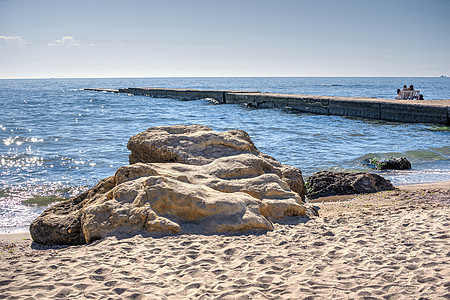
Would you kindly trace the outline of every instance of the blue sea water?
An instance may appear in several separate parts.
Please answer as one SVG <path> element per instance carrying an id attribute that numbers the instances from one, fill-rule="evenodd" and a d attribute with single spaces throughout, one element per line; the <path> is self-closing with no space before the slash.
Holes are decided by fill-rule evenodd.
<path id="1" fill-rule="evenodd" d="M 152 126 L 183 124 L 204 124 L 218 131 L 241 129 L 247 131 L 258 148 L 282 162 L 300 168 L 306 176 L 321 169 L 338 170 L 370 170 L 362 161 L 370 157 L 406 156 L 413 164 L 412 171 L 380 172 L 395 184 L 417 183 L 450 180 L 450 131 L 435 125 L 427 124 L 407 124 L 288 112 L 277 109 L 250 109 L 236 105 L 214 105 L 207 100 L 186 101 L 119 94 L 88 92 L 83 88 L 106 88 L 151 87 L 240 90 L 317 95 L 374 97 L 393 99 L 399 87 L 412 84 L 421 91 L 425 99 L 450 99 L 450 78 L 136 78 L 132 79 L 54 79 L 0 80 L 0 228 L 17 228 L 28 225 L 46 206 L 35 206 L 38 200 L 50 201 L 57 197 L 69 197 L 92 186 L 101 179 L 113 174 L 118 167 L 127 164 L 129 152 L 126 148 L 127 141 L 132 136 Z"/>

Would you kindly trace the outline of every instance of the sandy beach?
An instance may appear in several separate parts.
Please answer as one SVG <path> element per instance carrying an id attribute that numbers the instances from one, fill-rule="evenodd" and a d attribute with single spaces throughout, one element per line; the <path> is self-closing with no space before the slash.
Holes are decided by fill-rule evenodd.
<path id="1" fill-rule="evenodd" d="M 400 186 L 394 191 L 373 194 L 341 197 L 337 199 L 319 199 L 314 202 L 321 216 L 309 220 L 296 218 L 287 219 L 276 225 L 273 232 L 230 235 L 180 235 L 155 238 L 139 236 L 122 239 L 111 237 L 83 246 L 49 248 L 32 243 L 27 233 L 0 235 L 0 299 L 236 299 L 450 299 L 450 181 L 426 185 Z"/>

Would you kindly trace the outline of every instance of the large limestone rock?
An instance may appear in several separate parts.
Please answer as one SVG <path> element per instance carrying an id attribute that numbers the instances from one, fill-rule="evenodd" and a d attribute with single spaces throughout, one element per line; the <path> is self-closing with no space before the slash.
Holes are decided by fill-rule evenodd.
<path id="1" fill-rule="evenodd" d="M 230 157 L 241 154 L 252 154 L 260 158 L 265 163 L 261 166 L 267 172 L 276 174 L 289 184 L 292 190 L 298 193 L 304 200 L 305 187 L 301 172 L 299 169 L 289 166 L 283 165 L 271 157 L 259 151 L 255 146 L 246 132 L 241 130 L 232 130 L 225 132 L 216 132 L 207 126 L 199 125 L 185 126 L 184 125 L 175 126 L 153 127 L 132 137 L 129 141 L 127 147 L 131 152 L 129 159 L 130 164 L 141 162 L 145 163 L 166 162 L 177 162 L 185 164 L 198 165 L 205 165 L 220 157 Z"/>
<path id="2" fill-rule="evenodd" d="M 347 195 L 363 193 L 373 193 L 381 191 L 391 190 L 395 189 L 391 182 L 376 174 L 370 173 L 354 173 L 340 172 L 320 171 L 311 175 L 308 180 L 308 198 L 313 199 L 321 197 L 340 195 Z"/>
<path id="3" fill-rule="evenodd" d="M 121 167 L 116 171 L 115 175 L 105 179 L 92 189 L 74 198 L 58 204 L 48 209 L 30 225 L 30 231 L 34 241 L 43 244 L 80 244 L 93 241 L 111 235 L 127 235 L 141 233 L 172 234 L 181 233 L 214 233 L 228 231 L 273 230 L 273 221 L 289 216 L 306 216 L 308 206 L 303 203 L 305 190 L 301 171 L 295 168 L 283 165 L 274 159 L 258 151 L 246 133 L 239 130 L 218 133 L 205 126 L 175 126 L 151 128 L 131 138 L 127 146 L 131 150 L 130 165 Z"/>

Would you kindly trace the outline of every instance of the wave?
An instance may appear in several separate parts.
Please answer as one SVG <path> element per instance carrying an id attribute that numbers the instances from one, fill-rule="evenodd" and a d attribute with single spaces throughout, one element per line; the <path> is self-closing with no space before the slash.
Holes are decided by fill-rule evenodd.
<path id="1" fill-rule="evenodd" d="M 82 88 L 78 89 L 67 89 L 64 91 L 84 91 L 84 89 Z"/>
<path id="2" fill-rule="evenodd" d="M 87 189 L 89 187 L 83 186 L 70 186 L 57 183 L 52 184 L 21 184 L 17 186 L 8 186 L 10 187 L 0 189 L 0 231 L 5 228 L 9 228 L 27 226 L 48 207 L 59 201 L 73 197 Z"/>
<path id="3" fill-rule="evenodd" d="M 445 132 L 450 131 L 450 126 L 445 126 L 433 125 L 427 130 L 434 131 L 438 131 Z"/>
<path id="4" fill-rule="evenodd" d="M 450 160 L 450 146 L 442 146 L 444 147 L 439 147 L 427 149 L 423 149 L 413 150 L 402 152 L 395 152 L 373 153 L 369 153 L 357 158 L 355 161 L 359 161 L 362 162 L 372 158 L 387 159 L 393 157 L 405 157 L 413 163 L 426 163 L 440 161 L 445 161 Z"/>

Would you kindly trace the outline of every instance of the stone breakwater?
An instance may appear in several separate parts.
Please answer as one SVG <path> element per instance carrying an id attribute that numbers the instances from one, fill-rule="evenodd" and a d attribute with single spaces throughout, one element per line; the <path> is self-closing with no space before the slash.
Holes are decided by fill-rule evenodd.
<path id="1" fill-rule="evenodd" d="M 362 97 L 339 97 L 306 95 L 265 93 L 250 91 L 216 90 L 177 89 L 155 88 L 135 88 L 113 89 L 90 88 L 85 90 L 90 91 L 120 93 L 147 96 L 157 98 L 173 98 L 185 100 L 211 99 L 218 104 L 239 104 L 256 108 L 280 108 L 292 111 L 328 115 L 333 115 L 353 117 L 368 119 L 410 123 L 431 123 L 443 125 L 450 125 L 450 99 L 442 100 L 399 100 Z"/>

